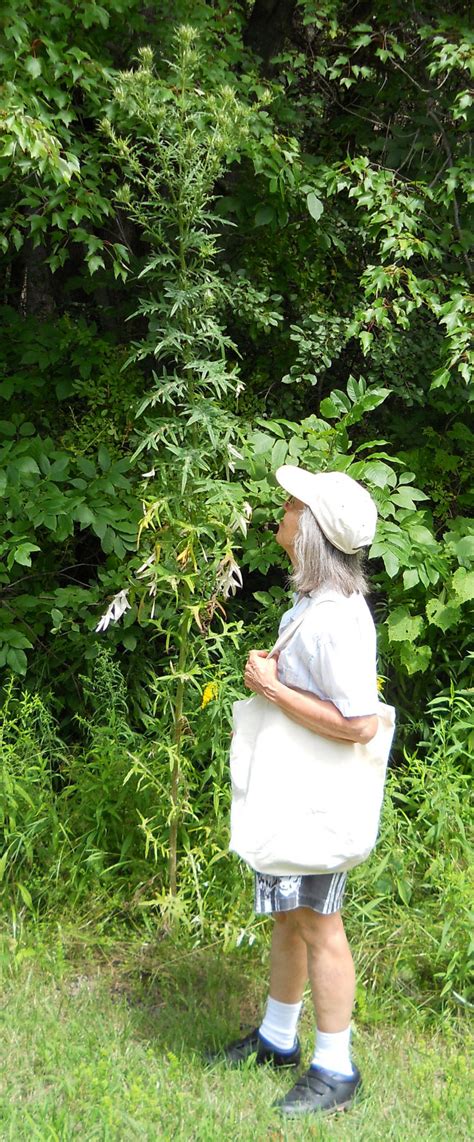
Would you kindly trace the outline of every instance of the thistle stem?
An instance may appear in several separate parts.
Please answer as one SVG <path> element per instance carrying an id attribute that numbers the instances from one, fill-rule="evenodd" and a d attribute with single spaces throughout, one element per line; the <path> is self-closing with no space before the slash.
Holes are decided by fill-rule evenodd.
<path id="1" fill-rule="evenodd" d="M 185 613 L 181 629 L 180 645 L 178 663 L 178 679 L 173 717 L 173 743 L 175 748 L 171 779 L 170 797 L 171 801 L 171 813 L 169 847 L 169 880 L 170 894 L 175 897 L 177 893 L 177 850 L 179 819 L 179 801 L 181 770 L 181 748 L 183 728 L 183 714 L 185 687 L 183 676 L 186 667 L 189 642 L 189 621 L 187 613 Z"/>

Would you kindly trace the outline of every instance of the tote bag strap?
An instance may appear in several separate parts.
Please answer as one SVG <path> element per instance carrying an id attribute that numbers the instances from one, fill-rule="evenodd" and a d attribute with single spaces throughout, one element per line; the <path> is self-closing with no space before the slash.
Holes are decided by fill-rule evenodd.
<path id="1" fill-rule="evenodd" d="M 318 605 L 313 599 L 310 606 L 306 607 L 300 616 L 299 616 L 290 622 L 282 633 L 277 639 L 268 656 L 270 658 L 278 654 L 281 650 L 290 640 L 295 632 L 303 623 L 310 609 L 312 610 L 313 606 Z"/>

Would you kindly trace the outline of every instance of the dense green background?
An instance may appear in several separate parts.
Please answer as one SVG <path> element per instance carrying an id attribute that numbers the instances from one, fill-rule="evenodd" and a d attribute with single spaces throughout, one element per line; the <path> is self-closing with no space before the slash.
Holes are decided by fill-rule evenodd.
<path id="1" fill-rule="evenodd" d="M 247 647 L 268 644 L 287 598 L 285 567 L 265 526 L 279 509 L 272 471 L 283 460 L 348 469 L 371 487 L 381 514 L 370 567 L 385 695 L 400 710 L 395 767 L 381 847 L 364 878 L 381 955 L 368 951 L 367 978 L 399 965 L 402 980 L 462 994 L 468 973 L 465 783 L 473 737 L 469 692 L 469 606 L 474 592 L 470 409 L 472 369 L 472 182 L 469 145 L 474 57 L 466 4 L 361 4 L 293 2 L 143 4 L 121 0 L 77 4 L 20 2 L 2 6 L 1 69 L 1 483 L 4 505 L 0 558 L 4 848 L 1 866 L 12 907 L 22 914 L 106 900 L 105 908 L 138 920 L 171 910 L 197 932 L 221 920 L 224 899 L 230 926 L 247 925 L 242 873 L 225 857 L 228 799 L 226 755 L 230 702 L 242 692 L 241 667 Z M 131 607 L 101 635 L 93 630 L 115 595 L 126 588 Z M 407 938 L 394 948 L 387 935 L 408 905 Z M 437 952 L 423 954 L 415 943 L 422 916 Z M 244 588 L 226 598 L 225 583 L 237 578 L 240 565 Z"/>

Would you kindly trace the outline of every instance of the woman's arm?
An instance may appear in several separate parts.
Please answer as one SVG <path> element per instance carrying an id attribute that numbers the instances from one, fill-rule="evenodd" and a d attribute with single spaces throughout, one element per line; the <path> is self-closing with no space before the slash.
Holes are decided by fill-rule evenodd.
<path id="1" fill-rule="evenodd" d="M 244 678 L 246 686 L 277 705 L 292 719 L 306 728 L 331 739 L 367 744 L 375 735 L 378 727 L 378 719 L 377 714 L 346 718 L 332 702 L 320 699 L 314 694 L 285 686 L 279 682 L 277 675 L 277 658 L 267 659 L 267 652 L 259 651 L 252 651 L 247 662 Z"/>

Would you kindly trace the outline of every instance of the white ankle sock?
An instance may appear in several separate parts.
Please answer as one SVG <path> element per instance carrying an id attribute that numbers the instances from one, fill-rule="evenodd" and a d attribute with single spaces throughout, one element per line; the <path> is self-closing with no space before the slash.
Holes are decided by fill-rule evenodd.
<path id="1" fill-rule="evenodd" d="M 350 1026 L 345 1030 L 335 1033 L 328 1033 L 317 1030 L 316 1035 L 315 1051 L 311 1065 L 321 1067 L 326 1070 L 350 1076 L 354 1073 L 350 1055 L 350 1040 L 351 1030 Z"/>
<path id="2" fill-rule="evenodd" d="M 281 1002 L 268 997 L 265 1014 L 259 1030 L 259 1035 L 274 1047 L 281 1051 L 291 1051 L 295 1045 L 297 1024 L 302 1005 L 302 1002 L 291 1004 Z"/>

